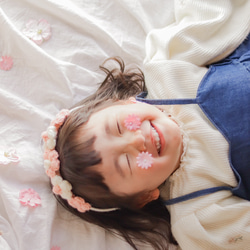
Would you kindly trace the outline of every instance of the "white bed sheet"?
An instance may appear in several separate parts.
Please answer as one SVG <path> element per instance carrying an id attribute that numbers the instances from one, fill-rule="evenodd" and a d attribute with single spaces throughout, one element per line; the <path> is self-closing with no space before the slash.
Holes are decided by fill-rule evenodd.
<path id="1" fill-rule="evenodd" d="M 122 240 L 107 233 L 103 229 L 85 222 L 73 216 L 58 205 L 50 189 L 49 180 L 44 172 L 40 136 L 56 113 L 63 108 L 68 108 L 78 101 L 94 92 L 98 83 L 104 78 L 98 67 L 106 58 L 113 56 L 120 56 L 128 64 L 132 63 L 141 66 L 144 58 L 144 42 L 146 34 L 153 28 L 160 28 L 174 21 L 172 1 L 161 0 L 155 1 L 145 0 L 0 0 L 0 58 L 7 55 L 13 57 L 13 66 L 9 71 L 0 70 L 0 151 L 1 157 L 9 148 L 14 148 L 20 158 L 20 163 L 0 164 L 0 249 L 9 250 L 59 249 L 63 250 L 92 249 L 130 249 L 129 245 Z M 39 46 L 25 36 L 22 31 L 30 19 L 45 19 L 51 24 L 52 32 L 51 38 Z M 40 195 L 42 204 L 34 208 L 22 205 L 19 201 L 19 195 L 20 189 L 32 188 Z"/>

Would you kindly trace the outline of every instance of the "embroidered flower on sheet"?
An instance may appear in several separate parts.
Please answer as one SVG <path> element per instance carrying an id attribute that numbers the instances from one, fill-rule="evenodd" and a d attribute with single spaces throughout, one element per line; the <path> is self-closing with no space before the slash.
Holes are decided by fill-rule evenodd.
<path id="1" fill-rule="evenodd" d="M 6 150 L 0 153 L 0 164 L 6 165 L 12 162 L 19 162 L 20 158 L 17 154 L 15 149 L 11 148 L 12 149 Z"/>
<path id="2" fill-rule="evenodd" d="M 19 196 L 19 200 L 22 205 L 24 205 L 32 207 L 36 207 L 40 205 L 41 205 L 41 199 L 38 193 L 32 189 L 30 187 L 29 189 L 25 189 L 21 190 Z"/>
<path id="3" fill-rule="evenodd" d="M 53 246 L 53 248 L 52 246 L 50 250 L 60 250 L 62 249 L 58 246 Z"/>
<path id="4" fill-rule="evenodd" d="M 142 168 L 143 169 L 147 169 L 152 166 L 153 161 L 152 154 L 151 154 L 147 152 L 141 152 L 137 157 L 137 159 L 136 157 L 138 167 Z"/>
<path id="5" fill-rule="evenodd" d="M 51 35 L 51 27 L 49 23 L 45 19 L 40 19 L 42 20 L 30 20 L 26 23 L 26 27 L 27 28 L 23 29 L 23 32 L 26 36 L 37 44 L 40 45 L 45 41 L 50 39 Z"/>
<path id="6" fill-rule="evenodd" d="M 12 57 L 8 56 L 2 56 L 0 60 L 0 68 L 3 70 L 7 71 L 11 69 L 13 65 L 13 61 Z"/>
<path id="7" fill-rule="evenodd" d="M 133 115 L 128 115 L 124 122 L 125 126 L 128 130 L 136 130 L 140 128 L 141 124 L 140 118 L 136 115 L 132 114 Z"/>

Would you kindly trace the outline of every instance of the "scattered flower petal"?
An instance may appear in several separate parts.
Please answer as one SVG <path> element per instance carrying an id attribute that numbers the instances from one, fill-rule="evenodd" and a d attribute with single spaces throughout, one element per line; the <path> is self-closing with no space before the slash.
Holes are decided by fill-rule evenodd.
<path id="1" fill-rule="evenodd" d="M 138 168 L 139 167 L 141 167 L 143 169 L 147 169 L 152 166 L 153 160 L 152 154 L 151 154 L 147 152 L 143 152 L 139 153 L 139 154 L 136 159 L 137 159 Z"/>
<path id="2" fill-rule="evenodd" d="M 140 118 L 136 115 L 132 114 L 133 115 L 127 115 L 129 116 L 125 119 L 124 124 L 125 122 L 125 127 L 129 130 L 136 130 L 140 128 L 141 124 Z"/>
<path id="3" fill-rule="evenodd" d="M 37 44 L 40 45 L 51 37 L 51 27 L 49 23 L 44 19 L 40 19 L 42 20 L 29 20 L 26 25 L 26 27 L 27 28 L 23 29 L 23 32 L 26 36 Z"/>
<path id="4" fill-rule="evenodd" d="M 0 68 L 3 70 L 7 71 L 11 69 L 13 65 L 13 61 L 12 57 L 8 56 L 2 56 L 0 62 Z"/>
<path id="5" fill-rule="evenodd" d="M 32 207 L 36 207 L 40 205 L 41 205 L 41 199 L 38 193 L 33 190 L 34 189 L 28 188 L 30 189 L 25 189 L 21 190 L 19 196 L 19 200 L 22 205 L 26 205 Z"/>
<path id="6" fill-rule="evenodd" d="M 0 164 L 6 165 L 12 162 L 19 162 L 20 159 L 18 155 L 17 154 L 15 149 L 11 148 L 12 149 L 6 150 L 2 153 L 0 155 Z"/>
<path id="7" fill-rule="evenodd" d="M 53 248 L 52 246 L 50 250 L 60 250 L 62 249 L 58 246 L 53 246 Z"/>

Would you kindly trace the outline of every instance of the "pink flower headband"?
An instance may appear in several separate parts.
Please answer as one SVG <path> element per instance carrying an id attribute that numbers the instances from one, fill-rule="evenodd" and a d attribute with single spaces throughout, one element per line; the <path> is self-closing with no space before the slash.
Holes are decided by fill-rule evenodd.
<path id="1" fill-rule="evenodd" d="M 50 125 L 46 131 L 42 133 L 42 137 L 44 142 L 44 167 L 47 175 L 51 178 L 51 182 L 53 186 L 53 193 L 61 196 L 62 198 L 67 200 L 69 205 L 78 210 L 78 211 L 83 213 L 90 210 L 98 212 L 108 212 L 117 210 L 119 208 L 114 208 L 102 209 L 93 207 L 82 198 L 73 194 L 71 190 L 72 190 L 72 186 L 67 180 L 63 180 L 61 176 L 59 171 L 60 167 L 60 162 L 58 158 L 58 152 L 55 150 L 57 134 L 59 129 L 62 125 L 68 116 L 69 116 L 70 112 L 69 110 L 63 109 L 56 116 L 55 120 L 52 121 Z"/>

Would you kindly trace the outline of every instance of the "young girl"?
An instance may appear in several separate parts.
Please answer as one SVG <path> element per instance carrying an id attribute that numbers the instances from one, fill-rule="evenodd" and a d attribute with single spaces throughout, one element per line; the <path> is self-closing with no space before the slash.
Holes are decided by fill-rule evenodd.
<path id="1" fill-rule="evenodd" d="M 178 26 L 170 27 L 172 34 L 168 41 L 167 30 L 158 30 L 151 33 L 147 41 L 147 54 L 144 70 L 150 97 L 163 99 L 146 99 L 144 80 L 142 72 L 125 71 L 122 61 L 115 59 L 120 65 L 120 69 L 109 70 L 102 66 L 107 75 L 97 92 L 71 109 L 61 111 L 43 135 L 45 146 L 44 160 L 46 172 L 51 179 L 53 191 L 60 202 L 70 211 L 83 219 L 101 226 L 112 232 L 123 236 L 130 245 L 137 249 L 141 243 L 149 243 L 155 249 L 165 249 L 176 240 L 182 249 L 247 249 L 250 243 L 250 188 L 249 184 L 250 146 L 250 75 L 250 40 L 245 38 L 249 31 L 250 23 L 248 10 L 250 6 L 248 1 L 242 1 L 240 6 L 224 0 L 218 8 L 212 0 L 203 5 L 190 1 L 182 2 L 177 17 L 185 19 L 185 27 L 181 26 L 182 34 Z M 227 37 L 222 37 L 212 29 L 215 21 L 216 25 L 221 17 L 220 28 L 226 31 Z M 196 43 L 194 36 L 201 24 L 208 25 L 207 34 L 202 33 Z M 242 24 L 234 33 L 230 33 L 229 29 L 237 19 Z M 166 204 L 171 216 L 171 227 L 175 240 L 171 234 Z M 209 69 L 202 66 L 213 60 L 218 62 L 210 65 Z M 243 40 L 245 40 L 234 52 L 230 54 Z M 188 31 L 187 37 L 179 38 Z M 136 101 L 133 97 L 141 92 Z M 179 46 L 173 47 L 172 40 Z M 162 43 L 162 37 L 168 42 Z M 214 40 L 218 47 L 214 49 Z M 206 35 L 210 37 L 207 43 Z M 226 58 L 218 61 L 229 54 Z"/>

